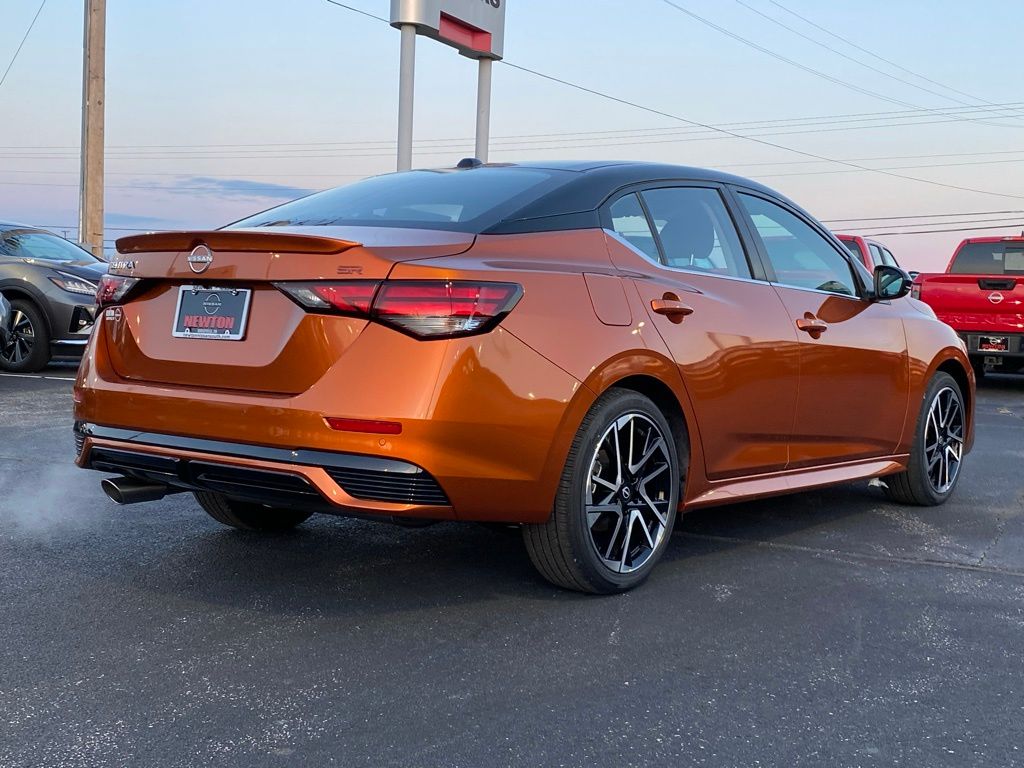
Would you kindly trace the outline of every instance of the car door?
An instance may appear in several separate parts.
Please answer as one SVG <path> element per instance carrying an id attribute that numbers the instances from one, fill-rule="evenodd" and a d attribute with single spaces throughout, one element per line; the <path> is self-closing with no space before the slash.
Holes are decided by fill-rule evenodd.
<path id="1" fill-rule="evenodd" d="M 799 395 L 790 449 L 790 468 L 893 454 L 899 441 L 907 412 L 909 365 L 905 332 L 900 310 L 888 302 L 871 301 L 866 290 L 867 273 L 855 266 L 848 252 L 802 213 L 778 200 L 757 193 L 737 190 L 735 195 L 746 214 L 746 222 L 756 236 L 768 276 L 788 312 L 789 321 L 799 332 L 801 342 Z"/>
<path id="2" fill-rule="evenodd" d="M 759 263 L 755 273 L 719 187 L 677 185 L 633 190 L 610 201 L 605 213 L 613 263 L 631 277 L 654 325 L 677 363 L 695 412 L 709 480 L 782 470 L 788 462 L 788 436 L 795 416 L 799 347 L 796 333 L 777 294 L 765 280 Z"/>

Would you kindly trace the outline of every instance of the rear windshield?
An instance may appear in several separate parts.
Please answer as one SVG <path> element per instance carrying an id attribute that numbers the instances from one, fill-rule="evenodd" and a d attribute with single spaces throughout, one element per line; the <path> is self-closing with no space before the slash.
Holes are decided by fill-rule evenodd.
<path id="1" fill-rule="evenodd" d="M 376 176 L 347 186 L 318 193 L 277 207 L 234 223 L 229 228 L 288 226 L 389 226 L 477 232 L 487 229 L 547 192 L 568 181 L 572 174 L 560 171 L 502 167 L 488 167 L 456 171 L 417 171 Z"/>
<path id="2" fill-rule="evenodd" d="M 950 272 L 956 274 L 1024 275 L 1024 242 L 995 242 L 993 243 L 969 243 L 962 246 L 951 265 Z"/>

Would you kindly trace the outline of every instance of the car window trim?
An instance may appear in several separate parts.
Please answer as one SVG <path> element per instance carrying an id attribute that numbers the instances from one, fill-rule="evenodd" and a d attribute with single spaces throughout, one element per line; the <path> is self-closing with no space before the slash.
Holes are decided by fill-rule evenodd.
<path id="1" fill-rule="evenodd" d="M 647 219 L 648 225 L 658 247 L 659 255 L 663 262 L 655 265 L 670 271 L 688 274 L 699 274 L 716 277 L 753 282 L 768 282 L 767 276 L 760 262 L 760 256 L 753 248 L 753 244 L 745 235 L 745 231 L 737 217 L 737 213 L 730 197 L 727 185 L 715 182 L 689 179 L 658 179 L 660 180 L 635 183 L 619 188 L 606 198 L 601 207 L 601 220 L 606 231 L 615 232 L 609 208 L 619 200 L 631 194 L 636 194 Z M 688 188 L 708 189 L 717 192 L 733 226 L 741 247 L 750 275 L 746 277 L 723 275 L 695 269 L 688 269 L 670 266 L 658 231 L 642 193 L 645 190 Z M 647 254 L 642 254 L 646 260 L 651 261 Z"/>
<path id="2" fill-rule="evenodd" d="M 759 253 L 767 275 L 766 281 L 771 284 L 799 290 L 854 299 L 861 301 L 868 299 L 868 289 L 853 263 L 854 256 L 830 231 L 783 199 L 767 194 L 762 191 L 736 185 L 729 185 L 736 196 L 736 202 L 749 229 L 753 242 Z M 739 198 L 741 193 L 758 198 L 782 208 L 803 222 L 820 235 L 846 263 L 857 294 L 853 295 L 794 285 L 779 280 L 767 252 L 767 248 L 751 217 Z"/>

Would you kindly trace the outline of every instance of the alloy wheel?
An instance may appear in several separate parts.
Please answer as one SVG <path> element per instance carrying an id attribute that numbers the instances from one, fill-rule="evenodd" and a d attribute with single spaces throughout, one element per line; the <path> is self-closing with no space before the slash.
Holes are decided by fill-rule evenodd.
<path id="1" fill-rule="evenodd" d="M 14 365 L 20 364 L 30 356 L 35 343 L 36 336 L 34 327 L 27 314 L 19 310 L 14 310 L 11 320 L 10 337 L 6 345 L 0 349 L 0 359 L 9 364 Z"/>
<path id="2" fill-rule="evenodd" d="M 667 533 L 675 472 L 671 465 L 671 457 L 665 436 L 654 422 L 641 413 L 628 413 L 619 417 L 603 434 L 593 455 L 584 490 L 586 522 L 590 540 L 602 563 L 614 573 L 628 573 L 640 569 L 657 550 Z"/>
<path id="3" fill-rule="evenodd" d="M 924 439 L 925 458 L 928 480 L 935 492 L 945 494 L 952 488 L 956 481 L 963 455 L 964 445 L 964 411 L 959 394 L 951 387 L 943 387 L 936 394 L 929 409 L 926 421 Z"/>

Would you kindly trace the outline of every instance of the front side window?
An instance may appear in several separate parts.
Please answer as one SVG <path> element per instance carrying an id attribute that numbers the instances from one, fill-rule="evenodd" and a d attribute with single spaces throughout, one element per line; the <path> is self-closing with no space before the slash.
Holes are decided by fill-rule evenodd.
<path id="1" fill-rule="evenodd" d="M 740 193 L 739 197 L 763 243 L 764 248 L 776 276 L 776 282 L 791 286 L 853 296 L 857 295 L 856 284 L 848 261 L 824 236 L 800 218 L 781 206 L 756 196 Z"/>
<path id="2" fill-rule="evenodd" d="M 611 205 L 610 211 L 612 220 L 613 230 L 624 239 L 644 254 L 654 262 L 661 263 L 658 247 L 648 220 L 637 195 L 631 193 L 621 198 Z"/>
<path id="3" fill-rule="evenodd" d="M 882 248 L 882 263 L 891 266 L 899 266 L 897 261 L 891 252 L 887 248 Z"/>
<path id="4" fill-rule="evenodd" d="M 664 254 L 665 263 L 672 268 L 697 271 L 726 276 L 750 278 L 751 273 L 742 244 L 720 194 L 716 190 L 696 187 L 679 187 L 648 190 L 641 193 L 649 211 L 652 222 L 657 231 Z"/>

